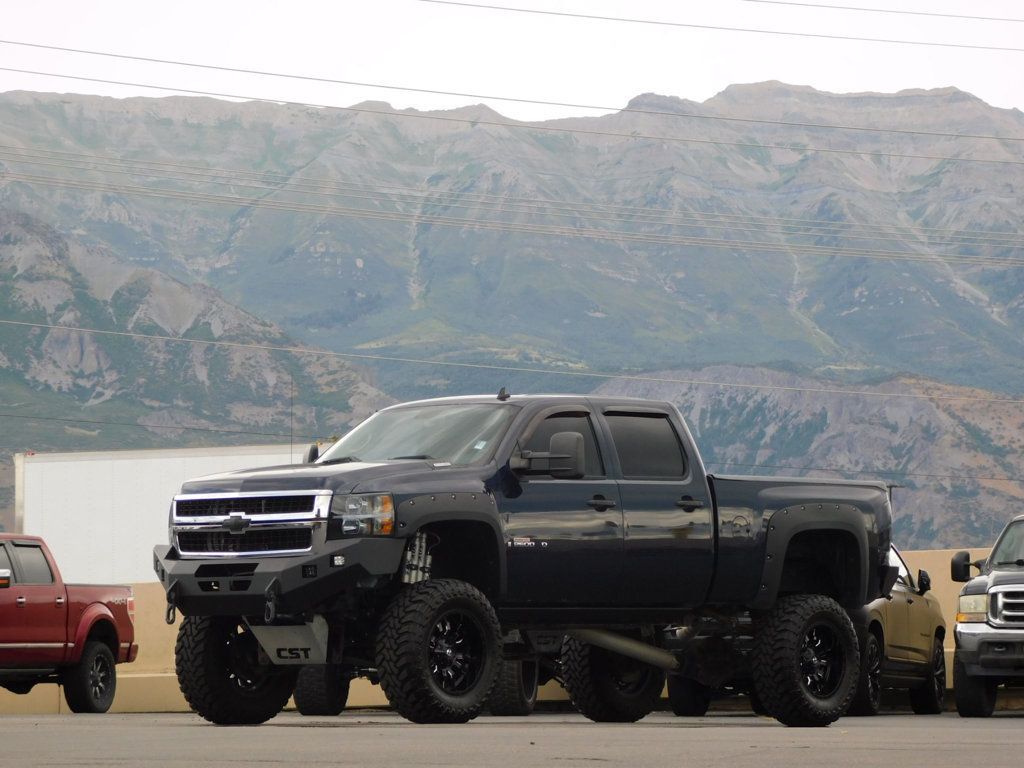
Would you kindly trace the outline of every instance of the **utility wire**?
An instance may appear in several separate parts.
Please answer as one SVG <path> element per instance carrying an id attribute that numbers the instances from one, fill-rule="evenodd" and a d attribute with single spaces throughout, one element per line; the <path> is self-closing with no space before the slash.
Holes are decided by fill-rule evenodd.
<path id="1" fill-rule="evenodd" d="M 290 437 L 287 433 L 276 433 L 233 429 L 187 426 L 161 425 L 136 422 L 127 422 L 54 417 L 0 412 L 0 418 L 67 423 L 134 427 L 141 428 L 208 432 L 257 436 Z M 297 436 L 306 439 L 320 439 L 312 436 Z"/>
<path id="2" fill-rule="evenodd" d="M 1024 477 L 1002 476 L 981 476 L 910 472 L 899 470 L 866 469 L 860 470 L 835 467 L 778 465 L 724 461 L 704 461 L 705 465 L 772 469 L 779 470 L 804 471 L 816 471 L 847 474 L 857 474 L 896 475 L 902 477 L 913 477 L 931 479 L 971 480 L 980 481 L 1002 481 L 1018 483 L 1024 483 Z"/>
<path id="3" fill-rule="evenodd" d="M 1024 52 L 1024 48 L 979 45 L 930 41 L 893 39 L 774 30 L 688 23 L 659 20 L 607 16 L 465 2 L 457 2 L 453 0 L 419 0 L 421 2 L 475 9 L 535 14 L 549 16 L 629 23 L 706 30 L 762 34 L 791 37 L 906 45 L 1009 52 Z"/>
<path id="4" fill-rule="evenodd" d="M 635 214 L 625 217 L 553 204 L 543 205 L 505 201 L 496 204 L 469 200 L 436 200 L 424 193 L 388 193 L 379 188 L 377 194 L 361 194 L 336 186 L 333 192 L 322 191 L 322 185 L 309 185 L 298 181 L 282 186 L 269 181 L 250 184 L 234 179 L 220 180 L 221 174 L 184 171 L 185 177 L 175 175 L 163 169 L 147 170 L 144 163 L 136 166 L 88 160 L 39 159 L 0 149 L 0 159 L 5 158 L 10 162 L 88 172 L 97 170 L 96 165 L 105 166 L 102 172 L 188 183 L 204 183 L 268 192 L 292 193 L 335 199 L 340 197 L 382 203 L 426 205 L 443 205 L 448 208 L 475 210 L 482 208 L 493 214 L 518 213 L 554 218 L 600 218 L 601 222 L 692 228 L 733 232 L 764 232 L 764 225 L 743 226 L 735 222 L 711 223 L 704 219 L 695 219 L 677 215 L 666 217 L 655 214 Z M 834 237 L 852 240 L 906 242 L 907 237 L 894 236 L 893 232 L 860 234 L 843 226 L 824 223 L 817 226 L 778 224 L 779 234 L 789 237 Z M 929 242 L 940 240 L 950 246 L 985 245 L 1024 248 L 1024 240 L 992 239 L 978 235 L 941 236 L 927 235 Z"/>
<path id="5" fill-rule="evenodd" d="M 978 230 L 964 230 L 893 224 L 863 224 L 851 221 L 831 222 L 813 219 L 769 217 L 746 214 L 729 214 L 688 210 L 675 210 L 594 202 L 559 201 L 552 198 L 523 198 L 501 195 L 449 192 L 391 185 L 374 185 L 280 174 L 145 160 L 4 145 L 0 145 L 0 156 L 16 161 L 44 165 L 32 158 L 66 160 L 70 163 L 92 163 L 116 168 L 139 169 L 138 175 L 146 175 L 151 170 L 180 172 L 191 178 L 177 180 L 191 183 L 195 178 L 221 184 L 236 183 L 235 178 L 255 181 L 277 191 L 332 191 L 343 197 L 351 190 L 378 192 L 384 195 L 404 195 L 421 205 L 453 201 L 495 206 L 502 210 L 510 210 L 510 205 L 522 210 L 567 211 L 585 216 L 600 215 L 606 221 L 609 213 L 621 213 L 629 216 L 631 222 L 657 224 L 677 222 L 724 222 L 735 228 L 736 224 L 756 224 L 760 232 L 765 225 L 813 230 L 822 234 L 848 234 L 853 237 L 857 233 L 913 236 L 917 234 L 931 240 L 948 240 L 952 244 L 984 244 L 1013 246 L 1024 245 L 1024 237 L 1018 234 Z M 226 177 L 226 182 L 212 181 Z M 953 243 L 954 239 L 968 242 Z M 59 167 L 78 168 L 71 165 Z"/>
<path id="6" fill-rule="evenodd" d="M 195 192 L 181 192 L 131 185 L 113 185 L 101 182 L 90 182 L 0 171 L 0 180 L 6 179 L 50 186 L 196 202 L 258 208 L 301 213 L 313 213 L 424 225 L 436 225 L 562 237 L 610 241 L 651 243 L 665 245 L 684 245 L 726 249 L 733 251 L 760 251 L 790 255 L 812 255 L 830 258 L 839 257 L 934 263 L 963 263 L 971 266 L 1008 268 L 1024 266 L 1024 259 L 1009 257 L 989 257 L 863 249 L 836 248 L 810 245 L 669 235 L 635 233 L 618 230 L 591 229 L 515 223 L 392 211 L 372 211 L 368 209 L 277 201 L 269 199 Z"/>
<path id="7" fill-rule="evenodd" d="M 167 65 L 328 84 L 370 88 L 402 92 L 449 96 L 515 103 L 621 113 L 739 123 L 837 130 L 961 139 L 974 139 L 1004 141 L 1024 141 L 1023 137 L 885 128 L 736 117 L 674 111 L 587 104 L 455 91 L 451 91 L 296 74 L 126 54 L 0 39 L 0 44 Z"/>
<path id="8" fill-rule="evenodd" d="M 247 349 L 336 358 L 391 362 L 456 368 L 567 376 L 581 378 L 679 384 L 763 391 L 778 391 L 878 398 L 895 398 L 930 401 L 980 402 L 988 403 L 1024 405 L 1024 399 L 898 392 L 878 392 L 822 387 L 808 387 L 730 382 L 638 375 L 634 374 L 541 368 L 447 361 L 312 349 L 302 347 L 260 344 L 219 340 L 192 339 L 183 337 L 123 331 L 117 331 L 64 325 L 0 319 L 2 325 L 150 340 L 192 344 L 211 347 Z M 571 361 L 564 361 L 566 365 L 576 365 Z"/>
<path id="9" fill-rule="evenodd" d="M 475 126 L 484 126 L 537 131 L 567 135 L 585 135 L 637 140 L 642 139 L 662 142 L 736 147 L 761 150 L 769 149 L 801 153 L 822 153 L 891 159 L 895 158 L 1002 165 L 1024 166 L 1024 160 L 1012 160 L 993 158 L 974 158 L 954 156 L 943 156 L 790 145 L 782 145 L 648 134 L 636 132 L 624 133 L 591 129 L 559 127 L 536 123 L 463 118 L 411 111 L 394 111 L 351 106 L 345 107 L 202 90 L 167 86 L 9 67 L 0 67 L 2 71 L 138 88 L 144 88 L 184 94 L 288 105 L 292 106 L 379 115 L 389 117 L 429 120 Z M 441 0 L 420 0 L 424 2 L 433 2 Z"/>
<path id="10" fill-rule="evenodd" d="M 784 0 L 741 0 L 742 2 L 821 9 L 893 14 L 971 20 L 1018 23 L 1024 23 L 1024 19 L 952 14 L 871 7 L 863 7 L 832 5 L 801 2 L 792 2 Z"/>

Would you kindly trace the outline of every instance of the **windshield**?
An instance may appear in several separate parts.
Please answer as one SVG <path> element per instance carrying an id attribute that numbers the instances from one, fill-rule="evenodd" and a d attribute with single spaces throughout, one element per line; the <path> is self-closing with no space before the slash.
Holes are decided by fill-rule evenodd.
<path id="1" fill-rule="evenodd" d="M 1024 521 L 1018 521 L 1009 525 L 1001 536 L 994 549 L 990 558 L 990 564 L 994 566 L 1015 564 L 1024 566 Z"/>
<path id="2" fill-rule="evenodd" d="M 476 464 L 488 461 L 515 414 L 516 406 L 496 404 L 440 404 L 404 407 L 378 412 L 340 439 L 323 454 L 318 463 L 348 461 L 381 461 L 407 459 L 421 459 L 456 465 Z"/>

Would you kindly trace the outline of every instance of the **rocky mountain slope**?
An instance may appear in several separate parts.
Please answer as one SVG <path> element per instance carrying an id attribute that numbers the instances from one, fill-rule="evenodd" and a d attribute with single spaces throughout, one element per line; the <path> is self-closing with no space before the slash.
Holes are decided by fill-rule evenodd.
<path id="1" fill-rule="evenodd" d="M 270 432 L 330 431 L 384 399 L 475 391 L 584 391 L 596 382 L 557 372 L 707 371 L 752 382 L 780 380 L 884 391 L 979 393 L 988 400 L 1024 396 L 1024 142 L 1024 114 L 994 108 L 957 89 L 838 95 L 775 82 L 731 87 L 703 104 L 647 93 L 616 114 L 515 125 L 483 105 L 429 114 L 369 102 L 345 111 L 182 97 L 119 100 L 86 96 L 15 93 L 0 96 L 0 317 L 164 334 L 305 344 L 384 358 L 357 370 L 330 358 L 293 359 L 279 353 L 197 347 L 0 326 L 0 398 L 29 413 L 104 414 L 111 420 Z M 782 391 L 675 389 L 663 394 L 696 413 L 703 446 L 714 459 L 773 472 L 808 466 L 885 470 L 908 487 L 899 528 L 909 544 L 985 544 L 1005 510 L 1020 502 L 1019 483 L 960 477 L 1015 477 L 1022 430 L 1013 405 L 960 400 L 834 396 L 799 399 Z M 5 447 L 86 447 L 103 440 L 137 446 L 167 440 L 168 430 L 92 428 L 21 420 Z M 552 374 L 425 365 L 410 358 L 552 370 Z M 886 128 L 889 132 L 831 130 L 817 124 Z M 173 439 L 215 440 L 214 434 L 196 431 Z M 299 397 L 285 421 L 292 379 Z"/>

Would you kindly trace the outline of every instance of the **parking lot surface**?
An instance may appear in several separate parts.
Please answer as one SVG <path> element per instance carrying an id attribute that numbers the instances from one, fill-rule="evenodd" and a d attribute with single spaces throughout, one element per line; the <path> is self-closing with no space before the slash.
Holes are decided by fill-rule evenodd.
<path id="1" fill-rule="evenodd" d="M 277 766 L 474 766 L 527 767 L 534 766 L 726 766 L 733 768 L 772 766 L 840 768 L 844 766 L 900 768 L 981 765 L 991 768 L 1019 766 L 1024 733 L 1024 713 L 1001 713 L 988 720 L 964 720 L 951 712 L 940 716 L 886 715 L 873 718 L 846 718 L 826 729 L 788 729 L 770 719 L 730 713 L 713 714 L 704 718 L 678 718 L 658 712 L 635 724 L 594 724 L 573 713 L 539 713 L 527 718 L 482 717 L 464 726 L 415 726 L 388 712 L 354 711 L 335 717 L 304 717 L 288 712 L 259 727 L 215 727 L 195 716 L 180 714 L 14 716 L 0 717 L 0 766 L 156 766 L 169 768 L 230 765 L 268 767 Z"/>

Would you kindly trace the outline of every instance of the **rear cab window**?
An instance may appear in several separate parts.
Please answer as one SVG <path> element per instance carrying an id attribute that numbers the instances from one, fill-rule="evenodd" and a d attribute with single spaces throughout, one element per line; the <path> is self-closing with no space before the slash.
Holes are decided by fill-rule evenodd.
<path id="1" fill-rule="evenodd" d="M 54 583 L 53 575 L 41 547 L 37 545 L 14 543 L 15 553 L 21 567 L 21 584 L 50 584 Z"/>
<path id="2" fill-rule="evenodd" d="M 609 410 L 604 415 L 611 434 L 623 477 L 627 479 L 682 480 L 688 475 L 688 462 L 680 439 L 668 414 L 653 412 L 628 412 Z"/>

